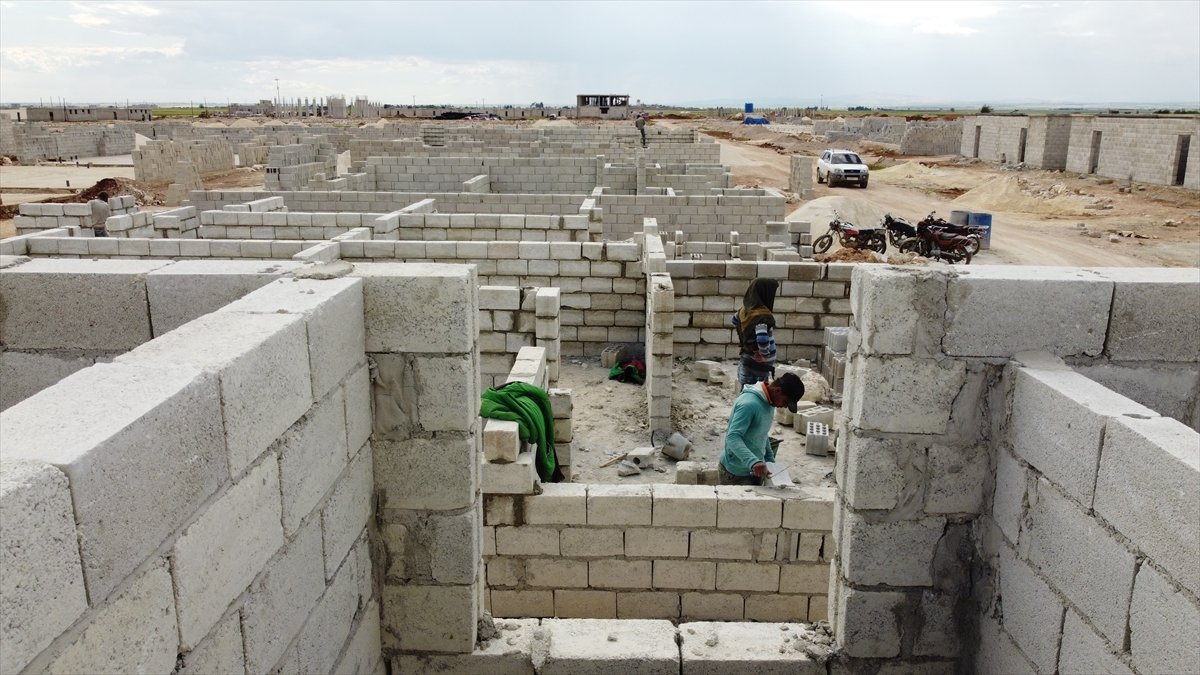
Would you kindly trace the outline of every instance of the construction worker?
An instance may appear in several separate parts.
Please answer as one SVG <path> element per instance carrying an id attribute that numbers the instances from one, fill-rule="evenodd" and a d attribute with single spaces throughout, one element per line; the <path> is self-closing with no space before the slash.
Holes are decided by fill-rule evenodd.
<path id="1" fill-rule="evenodd" d="M 647 140 L 645 128 L 646 126 L 646 113 L 639 113 L 635 121 L 635 125 L 640 133 L 642 147 L 647 148 Z"/>
<path id="2" fill-rule="evenodd" d="M 766 462 L 775 462 L 775 449 L 768 435 L 774 416 L 774 408 L 785 407 L 794 414 L 805 390 L 801 379 L 793 373 L 786 373 L 770 383 L 760 382 L 745 385 L 735 402 L 730 414 L 723 450 L 719 459 L 719 483 L 725 485 L 761 485 L 769 473 Z"/>

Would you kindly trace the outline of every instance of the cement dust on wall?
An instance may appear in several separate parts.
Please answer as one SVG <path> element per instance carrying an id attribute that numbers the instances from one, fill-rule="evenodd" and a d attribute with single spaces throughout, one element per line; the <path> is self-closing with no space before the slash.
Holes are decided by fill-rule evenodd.
<path id="1" fill-rule="evenodd" d="M 675 483 L 675 462 L 658 453 L 655 465 L 664 470 L 646 469 L 640 475 L 618 477 L 616 463 L 605 467 L 599 466 L 628 450 L 651 445 L 647 422 L 645 392 L 641 386 L 608 380 L 608 370 L 595 358 L 563 357 L 557 387 L 573 391 L 572 429 L 574 437 L 572 451 L 572 481 L 578 483 Z M 722 450 L 729 413 L 735 397 L 736 362 L 720 363 L 725 375 L 725 385 L 710 384 L 693 376 L 690 362 L 676 360 L 673 372 L 672 426 L 694 444 L 689 461 L 716 462 Z M 834 457 L 811 457 L 804 452 L 804 437 L 791 428 L 775 424 L 770 435 L 783 439 L 778 456 L 780 462 L 790 467 L 790 474 L 800 486 L 831 486 Z"/>

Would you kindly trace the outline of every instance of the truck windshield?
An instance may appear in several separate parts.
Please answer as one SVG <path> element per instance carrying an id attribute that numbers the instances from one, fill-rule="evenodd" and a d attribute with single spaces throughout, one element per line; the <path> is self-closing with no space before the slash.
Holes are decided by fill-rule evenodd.
<path id="1" fill-rule="evenodd" d="M 862 163 L 860 159 L 856 154 L 850 153 L 844 153 L 840 154 L 834 154 L 832 157 L 832 164 L 853 164 L 857 165 Z"/>

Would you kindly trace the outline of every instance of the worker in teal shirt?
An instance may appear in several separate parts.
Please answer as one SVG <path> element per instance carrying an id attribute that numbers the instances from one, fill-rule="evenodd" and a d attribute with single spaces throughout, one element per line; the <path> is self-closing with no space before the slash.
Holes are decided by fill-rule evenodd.
<path id="1" fill-rule="evenodd" d="M 798 403 L 804 395 L 804 387 L 799 377 L 792 373 L 786 373 L 770 383 L 760 382 L 744 385 L 742 392 L 735 401 L 729 419 L 724 446 L 719 461 L 719 483 L 727 485 L 761 485 L 768 474 L 766 463 L 775 461 L 775 453 L 768 436 L 773 419 L 773 408 L 787 407 L 792 413 L 796 412 Z"/>

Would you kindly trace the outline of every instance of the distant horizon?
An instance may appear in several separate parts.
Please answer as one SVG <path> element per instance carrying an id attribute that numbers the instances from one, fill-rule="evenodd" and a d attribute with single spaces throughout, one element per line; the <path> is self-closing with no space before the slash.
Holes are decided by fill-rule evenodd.
<path id="1" fill-rule="evenodd" d="M 688 107 L 739 107 L 747 101 L 765 107 L 1081 107 L 1200 108 L 1200 2 L 1167 0 L 1039 2 L 1030 0 L 882 1 L 789 0 L 728 2 L 723 0 L 522 2 L 512 1 L 405 2 L 311 1 L 296 6 L 270 1 L 108 0 L 104 2 L 0 0 L 0 76 L 5 101 L 110 101 L 229 102 L 340 96 L 411 105 L 415 99 L 465 107 L 554 101 L 554 107 L 571 107 L 577 93 L 611 92 Z"/>

